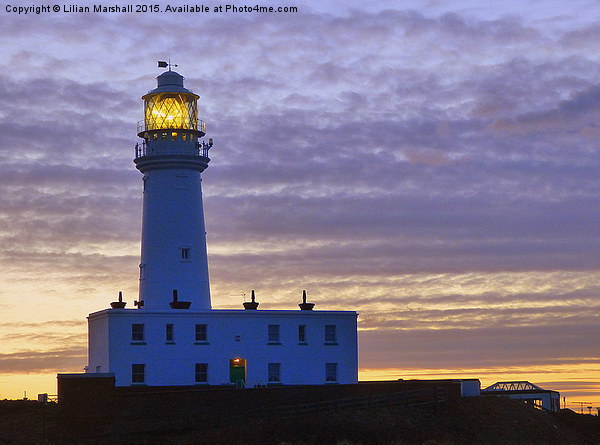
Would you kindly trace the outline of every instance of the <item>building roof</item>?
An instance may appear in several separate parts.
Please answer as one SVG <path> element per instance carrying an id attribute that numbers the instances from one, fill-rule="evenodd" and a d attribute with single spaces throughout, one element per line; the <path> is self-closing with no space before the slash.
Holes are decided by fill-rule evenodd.
<path id="1" fill-rule="evenodd" d="M 491 385 L 482 391 L 529 391 L 533 390 L 540 391 L 544 391 L 546 390 L 538 386 L 527 381 L 511 381 L 507 382 L 498 382 Z"/>
<path id="2" fill-rule="evenodd" d="M 165 92 L 171 92 L 191 94 L 195 94 L 190 90 L 184 87 L 184 77 L 178 73 L 174 71 L 168 71 L 164 72 L 157 77 L 157 88 L 148 92 L 148 94 L 153 94 Z"/>

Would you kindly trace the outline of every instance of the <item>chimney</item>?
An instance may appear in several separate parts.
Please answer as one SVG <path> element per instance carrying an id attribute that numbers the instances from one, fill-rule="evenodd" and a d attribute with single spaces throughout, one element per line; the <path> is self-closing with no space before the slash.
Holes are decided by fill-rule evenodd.
<path id="1" fill-rule="evenodd" d="M 172 292 L 173 292 L 173 298 L 171 302 L 170 303 L 170 307 L 173 309 L 189 309 L 191 302 L 185 301 L 178 301 L 178 292 L 175 288 Z"/>
<path id="2" fill-rule="evenodd" d="M 313 310 L 313 307 L 316 305 L 313 303 L 307 303 L 307 301 L 306 290 L 303 290 L 303 301 L 299 306 L 301 310 Z"/>
<path id="3" fill-rule="evenodd" d="M 251 292 L 251 302 L 244 302 L 243 305 L 245 310 L 255 310 L 258 308 L 259 304 L 259 303 L 255 301 L 255 292 L 253 289 Z"/>
<path id="4" fill-rule="evenodd" d="M 122 291 L 119 291 L 118 300 L 119 301 L 111 302 L 110 304 L 111 308 L 116 309 L 122 309 L 126 306 L 126 302 L 123 302 L 122 293 Z"/>

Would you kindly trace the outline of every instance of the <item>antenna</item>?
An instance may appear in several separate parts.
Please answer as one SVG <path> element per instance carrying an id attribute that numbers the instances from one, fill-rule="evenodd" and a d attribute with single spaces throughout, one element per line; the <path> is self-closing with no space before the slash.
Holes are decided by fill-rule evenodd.
<path id="1" fill-rule="evenodd" d="M 170 59 L 169 57 L 168 61 L 158 61 L 158 67 L 161 68 L 169 68 L 169 71 L 171 71 L 171 67 L 178 67 L 178 65 L 176 64 L 171 64 Z"/>
<path id="2" fill-rule="evenodd" d="M 580 404 L 580 414 L 584 414 L 584 405 L 590 405 L 595 402 L 577 401 L 575 401 L 570 403 L 579 404 Z M 590 414 L 591 414 L 591 411 L 592 407 L 590 406 L 585 407 L 587 408 Z"/>

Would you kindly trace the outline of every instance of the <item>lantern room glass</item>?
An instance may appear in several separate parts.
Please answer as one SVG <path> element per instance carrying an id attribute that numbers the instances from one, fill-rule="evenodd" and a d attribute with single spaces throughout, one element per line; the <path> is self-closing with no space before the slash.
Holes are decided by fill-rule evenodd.
<path id="1" fill-rule="evenodd" d="M 182 129 L 197 130 L 198 123 L 197 102 L 197 98 L 194 94 L 178 93 L 158 93 L 145 96 L 145 124 L 146 130 L 173 129 Z"/>

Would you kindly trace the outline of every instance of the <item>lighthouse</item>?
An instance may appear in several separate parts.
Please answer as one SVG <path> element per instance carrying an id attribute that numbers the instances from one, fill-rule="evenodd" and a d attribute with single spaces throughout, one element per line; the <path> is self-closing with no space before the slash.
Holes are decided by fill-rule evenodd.
<path id="1" fill-rule="evenodd" d="M 142 97 L 144 101 L 144 120 L 138 124 L 138 134 L 143 140 L 136 148 L 134 161 L 137 169 L 143 174 L 143 206 L 139 298 L 137 305 L 145 309 L 168 309 L 170 304 L 185 300 L 193 310 L 211 310 L 206 240 L 201 187 L 201 174 L 207 168 L 209 161 L 208 152 L 213 143 L 200 141 L 205 134 L 205 123 L 198 119 L 197 95 L 183 86 L 184 77 L 170 69 L 157 77 L 159 86 Z M 172 298 L 174 290 L 178 296 L 176 302 Z"/>
<path id="2" fill-rule="evenodd" d="M 202 194 L 202 173 L 208 166 L 212 140 L 205 141 L 205 123 L 198 118 L 198 95 L 184 86 L 184 77 L 169 68 L 157 77 L 157 87 L 144 95 L 144 118 L 138 125 L 139 140 L 135 146 L 134 163 L 142 175 L 142 226 L 139 289 L 139 297 L 130 306 L 122 294 L 107 308 L 88 314 L 88 364 L 82 376 L 114 379 L 115 386 L 216 386 L 240 388 L 291 385 L 354 384 L 358 378 L 357 312 L 348 310 L 341 311 L 315 310 L 315 304 L 307 301 L 307 293 L 298 291 L 301 301 L 290 302 L 291 310 L 259 310 L 261 294 L 252 290 L 251 301 L 244 302 L 239 309 L 212 309 Z"/>

